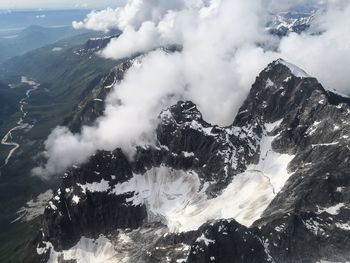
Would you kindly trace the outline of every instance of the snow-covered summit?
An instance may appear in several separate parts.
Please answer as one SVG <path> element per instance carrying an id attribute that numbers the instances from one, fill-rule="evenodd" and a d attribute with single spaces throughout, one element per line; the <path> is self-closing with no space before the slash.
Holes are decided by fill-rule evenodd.
<path id="1" fill-rule="evenodd" d="M 288 68 L 295 77 L 302 78 L 307 78 L 312 77 L 304 71 L 304 70 L 293 64 L 284 60 L 281 58 L 280 58 L 273 63 L 278 64 L 280 64 L 285 66 L 288 67 Z"/>

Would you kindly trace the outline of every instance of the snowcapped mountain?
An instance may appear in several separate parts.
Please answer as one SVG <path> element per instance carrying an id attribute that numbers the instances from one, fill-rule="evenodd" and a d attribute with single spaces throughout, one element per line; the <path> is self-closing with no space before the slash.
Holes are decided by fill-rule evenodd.
<path id="1" fill-rule="evenodd" d="M 306 30 L 310 27 L 312 23 L 315 18 L 315 13 L 314 11 L 310 13 L 301 13 L 297 12 L 297 13 L 290 12 L 282 13 L 274 15 L 270 22 L 268 24 L 266 28 L 270 33 L 281 37 L 287 35 L 292 32 L 296 33 L 300 33 Z"/>
<path id="2" fill-rule="evenodd" d="M 156 144 L 139 146 L 134 159 L 130 160 L 119 148 L 111 152 L 99 151 L 84 164 L 68 169 L 64 175 L 62 186 L 55 191 L 45 210 L 42 220 L 42 229 L 34 244 L 38 262 L 307 262 L 331 261 L 342 262 L 350 259 L 350 220 L 349 139 L 350 125 L 349 118 L 350 110 L 349 99 L 325 90 L 319 82 L 294 65 L 280 59 L 273 62 L 259 74 L 231 126 L 224 127 L 215 126 L 205 121 L 194 103 L 190 101 L 180 101 L 160 113 Z M 103 105 L 97 107 L 95 103 L 103 103 L 108 87 L 122 79 L 125 71 L 134 61 L 130 60 L 115 69 L 105 81 L 105 86 L 100 89 L 76 118 L 84 123 L 90 123 L 103 112 Z"/>

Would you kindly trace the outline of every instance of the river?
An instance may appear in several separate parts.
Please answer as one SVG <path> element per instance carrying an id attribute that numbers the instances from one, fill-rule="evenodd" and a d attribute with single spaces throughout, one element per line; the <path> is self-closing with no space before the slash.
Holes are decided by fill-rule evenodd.
<path id="1" fill-rule="evenodd" d="M 29 99 L 32 92 L 39 88 L 40 84 L 34 81 L 29 79 L 25 76 L 21 76 L 21 83 L 29 85 L 30 87 L 26 92 L 25 97 L 22 98 L 19 103 L 21 113 L 21 117 L 20 118 L 16 124 L 16 126 L 9 130 L 3 138 L 2 137 L 1 143 L 2 145 L 11 146 L 12 148 L 6 158 L 4 163 L 0 168 L 0 169 L 7 165 L 10 159 L 13 155 L 15 152 L 20 146 L 19 144 L 15 142 L 12 136 L 12 133 L 17 130 L 26 129 L 31 126 L 30 125 L 30 124 L 25 122 L 25 118 L 29 112 L 24 111 L 24 107 L 27 103 L 28 99 Z"/>

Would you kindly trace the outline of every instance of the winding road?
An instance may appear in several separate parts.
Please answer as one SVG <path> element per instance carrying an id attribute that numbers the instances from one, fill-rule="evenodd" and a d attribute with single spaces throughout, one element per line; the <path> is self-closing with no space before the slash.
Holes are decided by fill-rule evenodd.
<path id="1" fill-rule="evenodd" d="M 29 127 L 31 125 L 29 124 L 24 122 L 28 112 L 24 111 L 24 105 L 28 104 L 27 103 L 28 98 L 29 99 L 32 92 L 39 88 L 40 84 L 36 82 L 31 80 L 24 76 L 22 76 L 21 79 L 21 83 L 29 85 L 31 88 L 26 91 L 26 96 L 20 100 L 19 104 L 22 115 L 17 123 L 16 122 L 17 125 L 8 131 L 6 135 L 2 138 L 1 143 L 2 145 L 11 146 L 12 148 L 6 158 L 3 165 L 0 168 L 0 169 L 7 165 L 10 159 L 13 155 L 15 152 L 20 146 L 19 144 L 13 141 L 12 133 L 17 130 L 25 129 Z"/>

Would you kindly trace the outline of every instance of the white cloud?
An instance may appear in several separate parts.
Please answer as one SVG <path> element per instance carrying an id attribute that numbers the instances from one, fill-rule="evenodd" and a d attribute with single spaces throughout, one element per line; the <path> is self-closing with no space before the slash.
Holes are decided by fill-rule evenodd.
<path id="1" fill-rule="evenodd" d="M 316 76 L 330 87 L 335 87 L 344 92 L 348 91 L 350 68 L 346 65 L 350 58 L 349 35 L 350 5 L 339 7 L 338 1 L 330 3 L 329 9 L 318 22 L 324 31 L 322 35 L 292 34 L 279 43 L 264 31 L 265 20 L 271 8 L 276 8 L 275 1 L 216 0 L 208 1 L 174 1 L 170 3 L 158 0 L 130 0 L 124 8 L 114 10 L 110 9 L 97 13 L 91 13 L 84 22 L 77 22 L 76 26 L 100 30 L 108 30 L 112 28 L 119 28 L 124 30 L 123 34 L 117 39 L 111 42 L 102 53 L 105 57 L 118 58 L 130 56 L 135 53 L 149 51 L 166 44 L 182 44 L 183 51 L 167 54 L 158 50 L 151 52 L 143 58 L 141 67 L 132 67 L 121 84 L 117 85 L 107 99 L 106 112 L 93 127 L 84 127 L 81 134 L 71 134 L 66 128 L 59 128 L 47 139 L 46 146 L 48 161 L 45 167 L 35 169 L 38 174 L 52 174 L 63 171 L 67 166 L 83 161 L 97 149 L 111 150 L 119 146 L 132 155 L 134 145 L 153 141 L 153 131 L 156 125 L 156 117 L 163 108 L 170 105 L 179 99 L 188 99 L 196 103 L 207 121 L 221 125 L 226 125 L 232 122 L 237 111 L 241 105 L 257 75 L 267 64 L 278 57 L 282 57 L 302 67 L 312 75 Z M 278 1 L 278 7 L 283 9 L 288 1 Z M 274 46 L 276 51 L 268 51 L 260 46 Z"/>
<path id="2" fill-rule="evenodd" d="M 52 174 L 58 171 L 63 171 L 67 166 L 84 161 L 89 156 L 93 154 L 96 149 L 114 150 L 117 147 L 121 147 L 132 156 L 135 145 L 153 141 L 152 133 L 156 120 L 155 112 L 159 113 L 163 107 L 173 100 L 168 98 L 171 94 L 182 93 L 177 90 L 181 89 L 182 85 L 178 85 L 180 77 L 177 71 L 176 56 L 172 57 L 172 61 L 167 59 L 167 55 L 161 52 L 155 52 L 144 58 L 142 67 L 135 66 L 130 69 L 125 77 L 125 81 L 108 96 L 105 114 L 98 121 L 95 127 L 84 127 L 81 134 L 72 134 L 67 128 L 59 127 L 55 129 L 46 141 L 45 145 L 48 161 L 44 167 L 40 167 L 33 170 L 34 173 L 39 175 L 48 174 Z M 162 78 L 158 77 L 161 71 Z"/>
<path id="3" fill-rule="evenodd" d="M 105 48 L 101 54 L 105 57 L 110 58 L 118 59 L 133 56 L 135 53 L 149 51 L 160 46 L 162 42 L 153 22 L 144 22 L 138 31 L 136 31 L 131 27 L 126 27 L 122 35 L 118 38 L 112 39 L 110 44 Z"/>
<path id="4" fill-rule="evenodd" d="M 91 13 L 87 15 L 87 18 L 83 21 L 73 21 L 72 26 L 77 29 L 85 28 L 94 30 L 99 31 L 107 31 L 115 27 L 115 23 L 116 25 L 118 20 L 117 11 L 118 9 L 115 10 L 111 8 L 107 8 L 107 9 L 100 11 L 92 11 Z"/>
<path id="5" fill-rule="evenodd" d="M 89 14 L 85 20 L 80 22 L 74 21 L 72 25 L 76 28 L 85 28 L 100 31 L 107 31 L 111 29 L 116 28 L 123 30 L 127 27 L 131 27 L 138 29 L 144 21 L 148 21 L 159 22 L 166 13 L 171 10 L 179 10 L 188 5 L 187 2 L 192 3 L 201 1 L 192 0 L 188 1 L 184 0 L 174 0 L 170 1 L 158 0 L 128 0 L 124 7 L 115 9 L 109 8 L 99 11 L 94 11 Z"/>
<path id="6" fill-rule="evenodd" d="M 318 78 L 321 83 L 329 89 L 336 89 L 346 94 L 350 94 L 350 68 L 349 64 L 350 58 L 350 6 L 349 1 L 342 1 L 340 9 L 338 3 L 332 3 L 328 12 L 318 21 L 321 29 L 324 31 L 322 35 L 296 34 L 292 34 L 287 38 L 283 39 L 279 47 L 279 52 L 282 57 L 305 69 L 310 74 Z M 347 2 L 347 5 L 343 5 Z"/>

